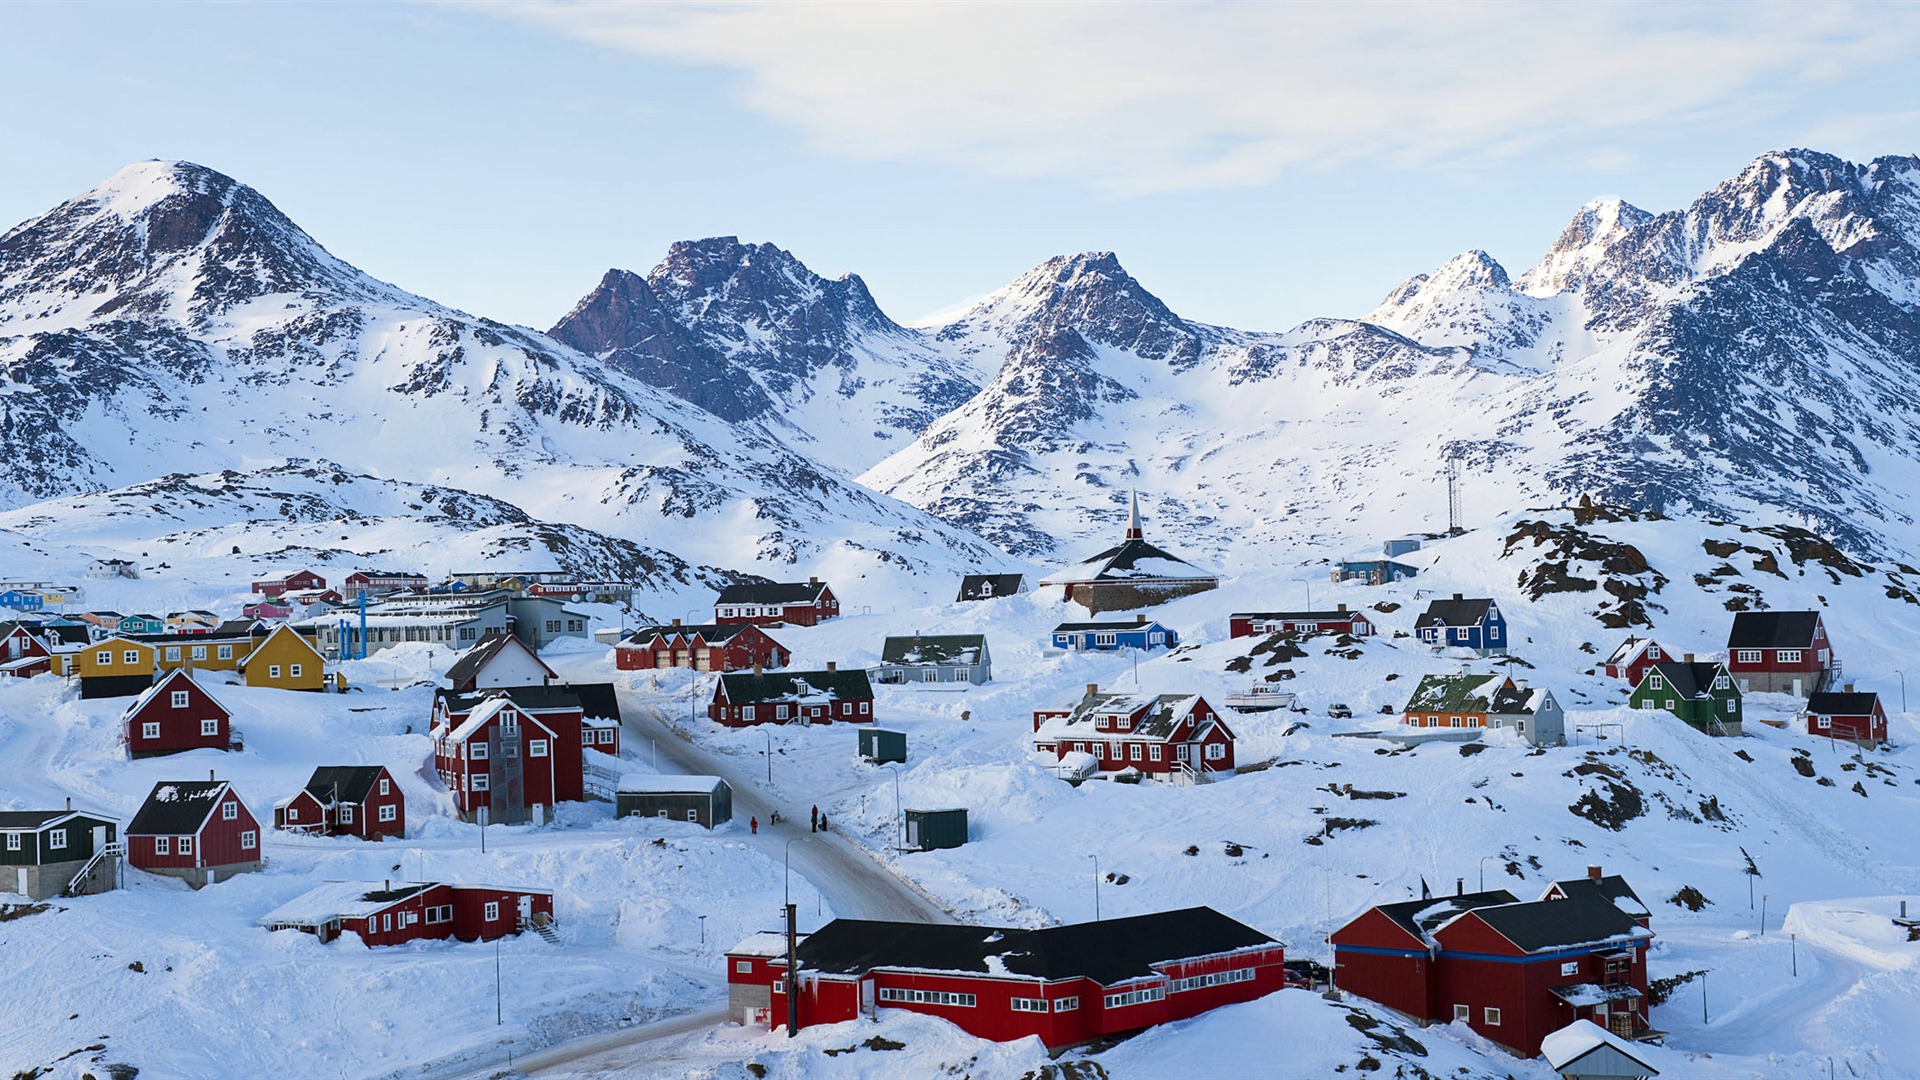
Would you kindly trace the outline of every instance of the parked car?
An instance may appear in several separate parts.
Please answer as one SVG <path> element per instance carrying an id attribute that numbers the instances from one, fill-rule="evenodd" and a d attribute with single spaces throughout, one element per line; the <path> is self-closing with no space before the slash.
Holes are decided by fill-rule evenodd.
<path id="1" fill-rule="evenodd" d="M 1351 718 L 1353 715 L 1351 708 L 1347 705 L 1343 703 L 1334 703 L 1328 707 L 1328 716 L 1331 718 Z"/>

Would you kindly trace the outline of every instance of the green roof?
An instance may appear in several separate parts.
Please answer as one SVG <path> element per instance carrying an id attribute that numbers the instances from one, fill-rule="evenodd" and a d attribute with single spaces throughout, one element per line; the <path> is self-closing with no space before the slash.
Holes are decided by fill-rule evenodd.
<path id="1" fill-rule="evenodd" d="M 1404 712 L 1423 712 L 1486 713 L 1490 711 L 1492 697 L 1506 682 L 1504 675 L 1464 674 L 1425 676 L 1408 701 Z"/>

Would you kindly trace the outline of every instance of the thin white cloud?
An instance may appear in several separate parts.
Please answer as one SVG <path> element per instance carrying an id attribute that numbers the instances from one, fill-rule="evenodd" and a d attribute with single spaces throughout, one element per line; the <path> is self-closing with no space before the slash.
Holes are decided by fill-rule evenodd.
<path id="1" fill-rule="evenodd" d="M 1291 169 L 1371 162 L 1421 168 L 1547 149 L 1605 161 L 1650 134 L 1682 134 L 1691 127 L 1790 115 L 1801 130 L 1827 123 L 1871 124 L 1857 101 L 1847 116 L 1807 115 L 1815 90 L 1912 63 L 1920 44 L 1920 5 L 1380 3 L 991 4 L 579 3 L 480 5 L 476 10 L 612 49 L 735 72 L 744 104 L 797 128 L 823 151 L 859 159 L 934 162 L 998 176 L 1066 175 L 1113 193 L 1261 184 Z"/>

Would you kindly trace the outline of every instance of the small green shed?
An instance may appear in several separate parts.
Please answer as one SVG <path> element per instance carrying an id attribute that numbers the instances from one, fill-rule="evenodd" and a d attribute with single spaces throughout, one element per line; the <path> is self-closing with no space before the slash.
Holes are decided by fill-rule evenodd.
<path id="1" fill-rule="evenodd" d="M 906 736 L 903 732 L 869 727 L 858 729 L 859 757 L 877 763 L 899 762 L 903 763 L 907 760 L 906 745 Z"/>
<path id="2" fill-rule="evenodd" d="M 968 840 L 968 811 L 964 808 L 930 810 L 910 809 L 905 811 L 906 825 L 906 849 L 924 851 L 963 846 Z"/>

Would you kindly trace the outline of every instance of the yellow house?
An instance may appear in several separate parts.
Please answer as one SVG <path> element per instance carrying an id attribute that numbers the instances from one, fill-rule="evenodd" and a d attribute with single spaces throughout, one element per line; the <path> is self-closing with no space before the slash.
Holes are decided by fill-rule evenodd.
<path id="1" fill-rule="evenodd" d="M 74 667 L 81 679 L 135 676 L 152 676 L 156 668 L 156 654 L 153 645 L 123 638 L 112 637 L 93 644 L 80 651 Z"/>
<path id="2" fill-rule="evenodd" d="M 255 647 L 252 652 L 240 661 L 240 668 L 249 687 L 266 687 L 291 690 L 317 691 L 324 688 L 326 678 L 324 658 L 308 640 L 283 623 Z"/>
<path id="3" fill-rule="evenodd" d="M 155 662 L 162 671 L 170 671 L 183 666 L 197 670 L 236 670 L 253 647 L 252 638 L 244 636 L 175 635 L 150 642 L 156 652 Z"/>

